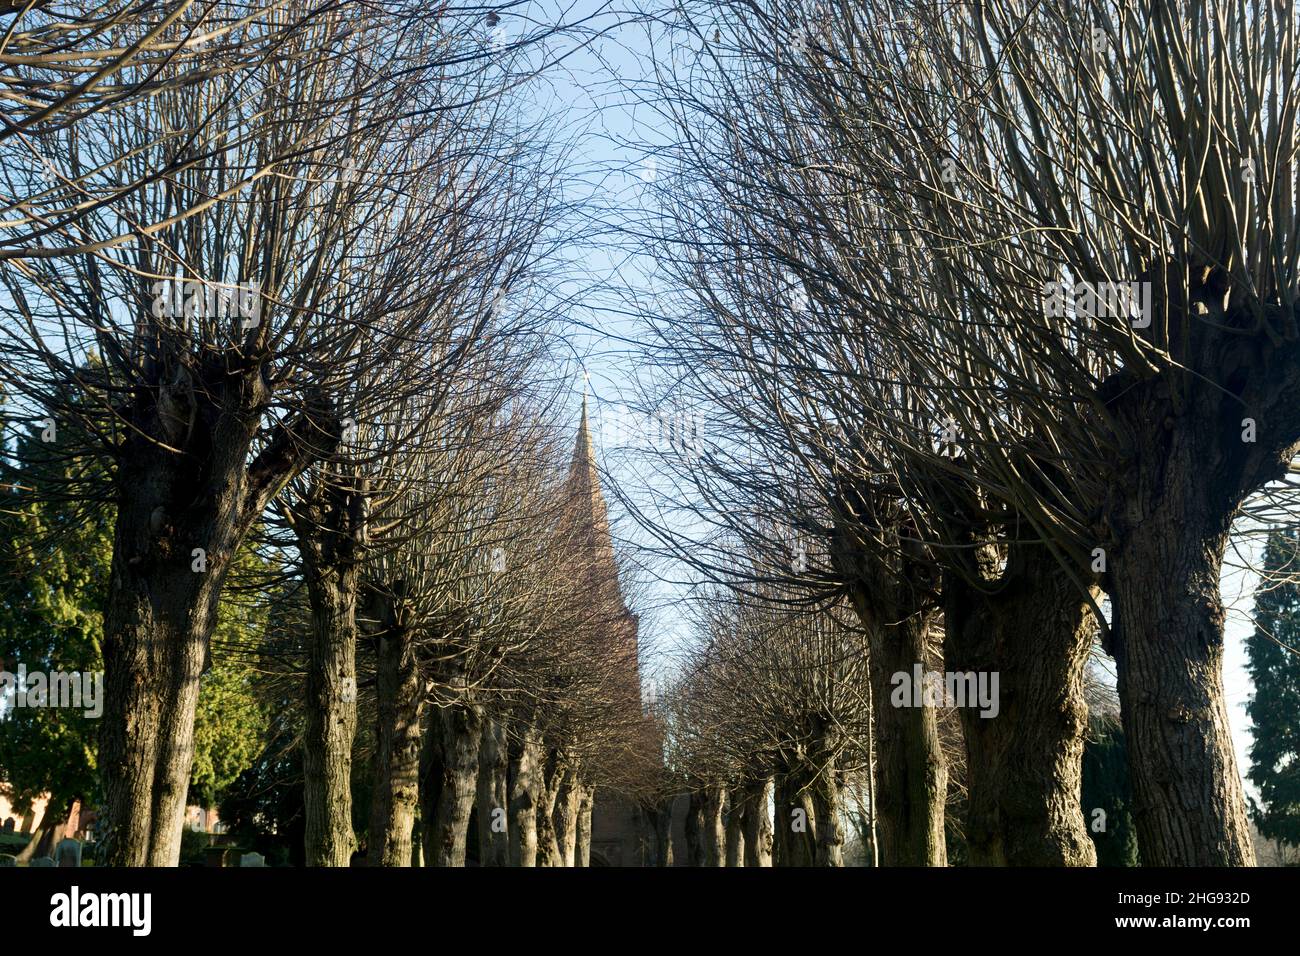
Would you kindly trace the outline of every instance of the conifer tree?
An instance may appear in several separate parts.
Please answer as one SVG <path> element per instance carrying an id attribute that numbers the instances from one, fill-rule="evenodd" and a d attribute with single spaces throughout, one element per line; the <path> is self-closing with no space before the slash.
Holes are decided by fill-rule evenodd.
<path id="1" fill-rule="evenodd" d="M 1254 615 L 1255 629 L 1247 640 L 1248 669 L 1255 690 L 1247 705 L 1247 714 L 1252 722 L 1254 739 L 1250 751 L 1251 767 L 1247 777 L 1257 790 L 1260 798 L 1249 801 L 1252 818 L 1263 835 L 1293 846 L 1300 845 L 1300 529 L 1273 530 L 1266 541 L 1262 579 L 1256 593 Z"/>

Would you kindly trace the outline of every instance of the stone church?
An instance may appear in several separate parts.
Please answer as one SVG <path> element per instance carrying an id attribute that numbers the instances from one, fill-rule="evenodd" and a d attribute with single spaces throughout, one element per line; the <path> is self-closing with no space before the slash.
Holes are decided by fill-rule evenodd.
<path id="1" fill-rule="evenodd" d="M 603 639 L 625 675 L 626 691 L 640 707 L 640 682 L 638 660 L 638 617 L 628 609 L 619 579 L 605 499 L 602 491 L 588 419 L 587 404 L 585 398 L 567 482 L 567 497 L 572 508 L 571 517 L 579 544 L 587 556 L 585 561 L 594 593 L 600 593 L 612 605 Z M 592 807 L 591 866 L 636 866 L 645 863 L 643 816 L 636 801 L 609 789 L 597 789 Z"/>

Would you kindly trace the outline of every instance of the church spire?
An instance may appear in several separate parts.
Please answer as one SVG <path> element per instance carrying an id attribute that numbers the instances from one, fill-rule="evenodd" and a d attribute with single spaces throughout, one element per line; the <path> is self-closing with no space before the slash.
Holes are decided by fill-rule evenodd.
<path id="1" fill-rule="evenodd" d="M 589 542 L 601 552 L 607 552 L 612 562 L 612 544 L 606 506 L 601 487 L 593 441 L 591 435 L 587 399 L 584 393 L 582 411 L 567 483 L 568 495 L 576 510 L 573 517 L 578 522 Z"/>
<path id="2" fill-rule="evenodd" d="M 571 464 L 569 480 L 571 488 L 577 480 L 585 482 L 587 486 L 584 490 L 599 495 L 599 484 L 594 447 L 590 432 L 587 396 L 584 394 L 580 421 Z"/>

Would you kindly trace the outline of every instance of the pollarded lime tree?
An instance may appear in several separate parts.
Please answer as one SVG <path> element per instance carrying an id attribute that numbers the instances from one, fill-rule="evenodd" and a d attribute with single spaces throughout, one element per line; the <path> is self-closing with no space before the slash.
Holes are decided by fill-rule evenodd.
<path id="1" fill-rule="evenodd" d="M 980 604 L 1002 585 L 999 549 L 1021 541 L 1034 548 L 1033 567 L 1052 557 L 1076 592 L 1049 661 L 1069 661 L 1034 698 L 1078 701 L 1091 584 L 1098 579 L 1114 608 L 1105 643 L 1117 661 L 1143 861 L 1159 864 L 1239 864 L 1253 861 L 1222 691 L 1223 613 L 1218 594 L 1219 571 L 1233 516 L 1249 494 L 1286 471 L 1300 439 L 1295 172 L 1294 93 L 1286 82 L 1296 69 L 1296 18 L 1271 4 L 1008 3 L 840 4 L 817 11 L 797 3 L 738 3 L 717 50 L 723 79 L 736 47 L 775 77 L 772 97 L 732 96 L 724 131 L 743 142 L 721 157 L 740 183 L 712 204 L 714 222 L 748 218 L 774 197 L 788 232 L 749 229 L 733 257 L 736 275 L 757 259 L 788 263 L 809 301 L 854 320 L 850 342 L 886 349 L 903 360 L 871 368 L 846 368 L 836 325 L 801 337 L 777 326 L 763 338 L 764 348 L 804 344 L 802 361 L 786 363 L 797 400 L 806 381 L 872 378 L 877 395 L 909 395 L 923 415 L 875 414 L 869 432 L 890 444 L 886 460 L 930 550 L 988 543 L 992 573 L 969 567 L 962 576 Z M 1082 720 L 1076 716 L 1059 724 L 1072 764 L 1051 789 L 1077 789 Z M 1015 732 L 969 739 L 1016 766 Z M 984 667 L 1033 656 L 1002 657 L 961 639 L 951 645 Z M 953 448 L 951 476 L 931 466 L 937 444 Z M 691 240 L 697 220 L 682 216 L 684 244 L 708 253 L 715 247 Z M 793 401 L 787 403 L 792 431 L 813 417 Z M 827 405 L 815 391 L 810 406 L 858 415 L 847 403 Z M 754 203 L 747 185 L 761 179 L 767 199 Z M 996 817 L 1013 793 L 991 801 Z"/>
<path id="2" fill-rule="evenodd" d="M 55 187 L 78 212 L 59 226 L 60 241 L 87 254 L 67 257 L 39 231 L 10 251 L 2 273 L 10 316 L 0 342 L 6 386 L 26 414 L 86 438 L 85 454 L 105 457 L 117 507 L 111 580 L 106 592 L 103 653 L 108 691 L 100 745 L 110 863 L 169 865 L 176 863 L 192 760 L 196 698 L 225 577 L 249 531 L 284 484 L 335 443 L 342 431 L 336 363 L 368 337 L 414 335 L 416 316 L 406 312 L 407 329 L 376 329 L 392 290 L 356 289 L 355 311 L 340 316 L 323 312 L 351 280 L 347 267 L 359 220 L 349 215 L 359 186 L 349 171 L 346 146 L 365 138 L 397 142 L 405 115 L 418 114 L 416 86 L 439 68 L 424 43 L 420 9 L 292 4 L 225 6 L 216 12 L 181 3 L 157 24 L 175 50 L 189 47 L 194 30 L 212 27 L 215 41 L 196 53 L 123 68 L 121 83 L 156 74 L 157 88 L 116 108 L 79 116 L 76 129 L 53 119 L 40 128 L 40 155 L 61 170 L 94 172 Z M 15 153 L 5 155 L 35 177 L 42 159 Z M 92 349 L 102 358 L 103 372 L 83 372 L 85 356 Z M 202 69 L 236 58 L 241 69 Z"/>

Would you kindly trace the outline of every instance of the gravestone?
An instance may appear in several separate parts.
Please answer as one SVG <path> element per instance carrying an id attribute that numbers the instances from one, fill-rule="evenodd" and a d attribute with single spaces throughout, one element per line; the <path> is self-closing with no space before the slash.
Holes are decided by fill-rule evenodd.
<path id="1" fill-rule="evenodd" d="M 233 852 L 230 847 L 222 846 L 210 846 L 204 849 L 204 865 L 208 867 L 235 867 Z"/>
<path id="2" fill-rule="evenodd" d="M 17 867 L 17 857 L 10 854 L 0 854 L 0 868 L 7 867 Z"/>
<path id="3" fill-rule="evenodd" d="M 29 868 L 46 867 L 55 867 L 56 865 L 55 861 L 49 857 L 39 857 L 30 861 Z"/>
<path id="4" fill-rule="evenodd" d="M 3 833 L 8 834 L 13 834 L 15 830 L 15 822 L 14 818 L 10 817 L 4 821 L 3 828 Z"/>
<path id="5" fill-rule="evenodd" d="M 82 843 L 76 839 L 68 838 L 60 842 L 55 851 L 54 857 L 59 867 L 80 867 L 82 862 Z"/>
<path id="6" fill-rule="evenodd" d="M 266 867 L 264 855 L 254 852 L 245 854 L 240 857 L 240 867 Z"/>

